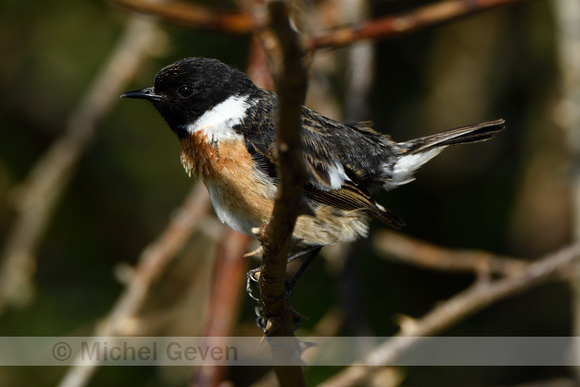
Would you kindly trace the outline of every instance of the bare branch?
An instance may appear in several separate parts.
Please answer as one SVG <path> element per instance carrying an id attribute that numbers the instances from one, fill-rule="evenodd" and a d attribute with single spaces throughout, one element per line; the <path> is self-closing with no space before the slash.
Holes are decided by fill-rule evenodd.
<path id="1" fill-rule="evenodd" d="M 274 1 L 270 3 L 271 22 L 281 43 L 283 54 L 283 74 L 277 74 L 280 96 L 280 110 L 278 120 L 278 134 L 277 138 L 278 164 L 280 183 L 277 197 L 271 220 L 266 231 L 266 239 L 264 245 L 264 253 L 261 289 L 263 299 L 284 297 L 285 292 L 285 283 L 286 261 L 288 255 L 294 224 L 304 205 L 303 200 L 303 190 L 306 180 L 306 174 L 302 159 L 300 122 L 301 118 L 300 108 L 305 95 L 306 85 L 305 72 L 301 64 L 302 56 L 295 35 L 288 22 L 288 13 L 283 2 Z"/>
<path id="2" fill-rule="evenodd" d="M 268 63 L 268 59 L 261 43 L 256 37 L 253 37 L 249 55 L 247 75 L 251 78 L 255 85 L 263 89 L 275 91 L 274 81 L 270 72 Z"/>
<path id="3" fill-rule="evenodd" d="M 565 132 L 567 136 L 566 144 L 570 148 L 570 153 L 566 155 L 569 164 L 567 168 L 574 172 L 570 174 L 570 182 L 569 187 L 572 202 L 571 209 L 573 235 L 580 237 L 580 175 L 577 168 L 577 161 L 580 156 L 580 59 L 578 47 L 580 47 L 580 35 L 578 27 L 580 22 L 580 4 L 573 0 L 558 0 L 553 2 L 560 69 L 560 89 L 561 95 L 558 104 L 558 114 L 554 114 L 557 123 Z M 580 335 L 580 287 L 579 266 L 576 266 L 576 275 L 570 282 L 571 287 L 572 325 L 572 335 Z M 580 360 L 580 348 L 577 344 L 571 350 L 571 355 L 576 363 Z M 580 367 L 576 366 L 574 370 L 576 379 L 580 379 Z"/>
<path id="4" fill-rule="evenodd" d="M 270 310 L 277 311 L 283 309 L 288 310 L 287 300 L 282 300 L 286 294 L 285 283 L 286 261 L 290 247 L 292 234 L 295 222 L 303 207 L 303 188 L 306 181 L 306 174 L 301 154 L 300 111 L 306 88 L 306 76 L 301 64 L 302 55 L 295 33 L 289 25 L 288 11 L 283 1 L 269 1 L 267 15 L 264 8 L 266 4 L 260 1 L 248 1 L 241 4 L 247 11 L 252 13 L 254 19 L 274 28 L 277 36 L 278 44 L 274 45 L 270 44 L 271 32 L 266 32 L 268 41 L 261 41 L 268 56 L 276 61 L 273 71 L 279 83 L 280 103 L 277 142 L 279 177 L 280 183 L 272 217 L 263 236 L 264 255 L 263 257 L 260 288 L 265 314 Z M 268 333 L 277 334 L 293 330 L 288 321 L 279 326 L 280 320 Z M 262 24 L 256 26 L 258 38 L 262 38 L 268 27 Z M 278 305 L 270 308 L 270 303 L 275 301 Z"/>
<path id="5" fill-rule="evenodd" d="M 315 50 L 325 48 L 336 48 L 351 44 L 358 41 L 373 39 L 383 39 L 414 32 L 427 27 L 454 20 L 458 18 L 492 9 L 509 4 L 519 3 L 530 0 L 448 0 L 427 5 L 399 15 L 390 15 L 369 21 L 359 26 L 350 26 L 333 31 L 325 35 L 309 38 L 306 43 L 306 50 Z"/>
<path id="6" fill-rule="evenodd" d="M 263 317 L 265 321 L 265 335 L 270 336 L 293 336 L 295 312 L 289 306 L 286 288 L 286 264 L 291 245 L 291 239 L 297 216 L 304 211 L 303 190 L 306 180 L 306 173 L 303 163 L 301 145 L 301 115 L 300 108 L 304 100 L 306 89 L 306 76 L 302 64 L 302 53 L 297 34 L 290 25 L 289 12 L 283 1 L 270 1 L 250 0 L 241 3 L 242 7 L 250 13 L 256 23 L 254 29 L 256 37 L 261 41 L 275 78 L 278 82 L 280 97 L 280 106 L 277 124 L 277 160 L 279 184 L 272 216 L 261 238 L 263 249 L 262 263 L 259 283 Z M 274 366 L 280 384 L 286 386 L 305 385 L 303 367 L 284 367 Z M 293 348 L 279 348 L 272 345 L 272 355 L 274 359 L 283 352 L 297 355 L 301 352 L 297 339 Z"/>
<path id="7" fill-rule="evenodd" d="M 289 254 L 293 230 L 297 217 L 304 207 L 303 190 L 306 180 L 306 174 L 302 156 L 301 141 L 301 113 L 300 108 L 304 100 L 306 91 L 306 75 L 301 63 L 302 55 L 296 35 L 289 23 L 289 13 L 283 1 L 273 1 L 268 4 L 272 24 L 282 48 L 282 73 L 275 75 L 278 82 L 280 97 L 280 105 L 277 140 L 279 185 L 272 216 L 266 230 L 266 237 L 263 244 L 262 270 L 259 284 L 264 316 L 267 322 L 265 334 L 273 336 L 293 336 L 294 315 L 286 297 L 286 262 Z M 305 385 L 303 367 L 278 367 L 274 368 L 281 386 Z M 300 354 L 299 344 L 296 339 L 296 348 L 286 349 L 292 353 Z M 273 347 L 273 358 L 280 349 Z"/>
<path id="8" fill-rule="evenodd" d="M 375 40 L 393 37 L 417 31 L 427 27 L 455 20 L 459 18 L 497 8 L 502 6 L 524 2 L 531 0 L 448 0 L 423 6 L 405 13 L 377 18 L 358 25 L 353 25 L 340 28 L 320 36 L 303 36 L 305 51 L 342 47 L 363 40 Z M 110 0 L 111 2 L 140 13 L 152 15 L 163 21 L 184 27 L 245 35 L 256 32 L 256 25 L 262 24 L 253 12 L 249 12 L 246 6 L 241 7 L 247 12 L 223 11 L 189 3 L 175 2 L 164 4 L 151 3 L 141 0 Z"/>
<path id="9" fill-rule="evenodd" d="M 152 2 L 140 0 L 108 0 L 112 3 L 143 14 L 153 15 L 162 21 L 184 27 L 238 34 L 247 34 L 251 33 L 251 20 L 246 13 L 232 11 L 216 10 L 208 7 L 190 3 L 175 2 L 165 3 Z"/>
<path id="10" fill-rule="evenodd" d="M 458 272 L 491 273 L 506 276 L 519 274 L 527 267 L 528 261 L 521 259 L 502 257 L 483 251 L 462 251 L 436 246 L 420 240 L 392 231 L 383 230 L 376 233 L 373 239 L 375 249 L 388 259 L 392 259 L 418 266 L 436 270 Z"/>
<path id="11" fill-rule="evenodd" d="M 551 278 L 560 274 L 561 278 L 565 278 L 564 269 L 577 262 L 580 258 L 580 242 L 576 242 L 556 252 L 552 253 L 533 263 L 528 264 L 521 273 L 494 281 L 479 281 L 469 288 L 436 307 L 421 319 L 406 321 L 395 338 L 405 338 L 404 345 L 399 341 L 390 340 L 370 353 L 363 362 L 369 365 L 383 365 L 391 362 L 416 343 L 418 338 L 439 333 L 478 311 L 502 299 L 515 295 L 540 284 Z M 380 368 L 354 366 L 346 369 L 327 381 L 324 385 L 335 387 L 350 386 L 360 384 Z"/>

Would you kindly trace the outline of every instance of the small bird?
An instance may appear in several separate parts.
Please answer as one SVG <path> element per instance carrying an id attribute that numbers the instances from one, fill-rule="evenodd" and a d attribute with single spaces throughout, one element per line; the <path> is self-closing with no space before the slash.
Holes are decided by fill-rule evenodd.
<path id="1" fill-rule="evenodd" d="M 154 86 L 125 93 L 122 97 L 149 100 L 179 138 L 181 146 L 181 161 L 187 173 L 201 178 L 208 190 L 217 216 L 224 223 L 243 234 L 252 234 L 253 229 L 267 224 L 271 216 L 278 183 L 275 155 L 276 122 L 280 100 L 276 93 L 258 88 L 244 73 L 215 59 L 195 57 L 180 60 L 162 69 L 155 77 Z M 456 128 L 405 142 L 395 142 L 388 137 L 373 130 L 369 122 L 346 124 L 328 118 L 306 107 L 302 107 L 302 147 L 308 178 L 303 194 L 312 214 L 299 216 L 293 234 L 293 240 L 296 245 L 318 248 L 337 242 L 348 242 L 367 236 L 369 222 L 373 219 L 379 220 L 395 228 L 401 228 L 405 223 L 399 217 L 379 204 L 371 197 L 370 192 L 378 188 L 389 190 L 412 181 L 414 172 L 449 145 L 486 141 L 504 128 L 504 120 L 497 120 Z"/>

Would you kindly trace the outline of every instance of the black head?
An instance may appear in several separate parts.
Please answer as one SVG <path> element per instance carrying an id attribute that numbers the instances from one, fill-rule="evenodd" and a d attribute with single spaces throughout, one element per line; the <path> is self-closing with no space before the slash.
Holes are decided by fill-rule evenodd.
<path id="1" fill-rule="evenodd" d="M 181 138 L 186 134 L 185 126 L 192 123 L 205 112 L 229 97 L 237 95 L 245 95 L 251 92 L 256 87 L 246 75 L 234 68 L 214 59 L 194 57 L 180 60 L 162 69 L 155 77 L 154 86 L 126 93 L 120 97 L 129 98 L 146 99 L 152 102 L 154 106 L 164 118 L 172 130 Z"/>

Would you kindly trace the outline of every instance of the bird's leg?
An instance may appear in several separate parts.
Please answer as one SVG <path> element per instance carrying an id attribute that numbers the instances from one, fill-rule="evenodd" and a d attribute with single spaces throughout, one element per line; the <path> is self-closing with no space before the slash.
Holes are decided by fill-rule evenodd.
<path id="1" fill-rule="evenodd" d="M 253 295 L 252 286 L 251 287 L 252 282 L 258 283 L 259 281 L 259 276 L 261 272 L 261 267 L 258 267 L 247 272 L 246 289 L 247 294 L 253 299 L 257 301 L 261 300 Z"/>
<path id="2" fill-rule="evenodd" d="M 287 260 L 287 264 L 301 257 L 306 255 L 306 257 L 299 268 L 290 281 L 287 281 L 286 286 L 288 293 L 285 298 L 289 297 L 292 290 L 297 281 L 319 252 L 323 246 L 317 245 L 313 246 L 310 246 L 289 256 Z M 259 302 L 259 299 L 253 295 L 251 284 L 253 282 L 257 283 L 259 280 L 259 276 L 261 272 L 261 267 L 250 270 L 247 274 L 246 291 L 251 298 Z"/>
<path id="3" fill-rule="evenodd" d="M 300 277 L 311 263 L 320 251 L 323 246 L 317 245 L 313 245 L 315 246 L 310 246 L 298 252 L 293 255 L 288 259 L 288 263 L 303 255 L 306 255 L 306 257 L 302 263 L 297 271 L 289 282 L 287 282 L 286 287 L 289 296 L 294 286 Z"/>

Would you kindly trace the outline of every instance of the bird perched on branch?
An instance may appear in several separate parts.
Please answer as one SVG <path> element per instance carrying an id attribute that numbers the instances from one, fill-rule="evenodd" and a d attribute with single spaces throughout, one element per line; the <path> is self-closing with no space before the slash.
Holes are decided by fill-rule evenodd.
<path id="1" fill-rule="evenodd" d="M 164 68 L 155 77 L 154 86 L 126 93 L 122 97 L 149 100 L 180 139 L 181 147 L 181 161 L 187 172 L 201 178 L 210 193 L 212 203 L 219 219 L 232 228 L 244 234 L 251 234 L 253 228 L 267 224 L 271 216 L 278 183 L 275 155 L 276 123 L 279 106 L 278 94 L 258 88 L 243 72 L 213 59 L 201 58 L 186 58 Z M 372 129 L 369 123 L 347 124 L 335 121 L 307 108 L 302 106 L 302 147 L 308 178 L 304 193 L 311 214 L 298 216 L 293 235 L 294 242 L 315 249 L 337 242 L 348 242 L 367 236 L 370 219 L 376 219 L 398 229 L 405 224 L 400 218 L 374 200 L 369 193 L 378 188 L 389 190 L 412 181 L 414 172 L 449 145 L 478 142 L 490 139 L 503 128 L 504 120 L 497 120 L 456 128 L 405 142 L 396 142 Z"/>

